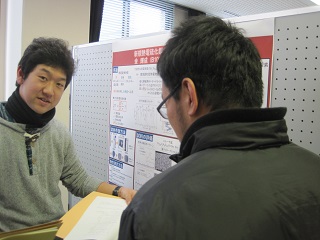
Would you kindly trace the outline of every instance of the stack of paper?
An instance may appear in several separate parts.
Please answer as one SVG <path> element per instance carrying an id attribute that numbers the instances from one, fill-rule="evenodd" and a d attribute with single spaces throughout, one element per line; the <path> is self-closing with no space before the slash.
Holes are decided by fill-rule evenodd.
<path id="1" fill-rule="evenodd" d="M 127 205 L 124 199 L 116 198 L 109 198 L 97 196 L 94 200 L 86 210 L 78 222 L 64 239 L 67 240 L 92 239 L 97 240 L 113 240 L 118 239 L 118 235 L 120 223 L 121 216 L 123 211 Z"/>

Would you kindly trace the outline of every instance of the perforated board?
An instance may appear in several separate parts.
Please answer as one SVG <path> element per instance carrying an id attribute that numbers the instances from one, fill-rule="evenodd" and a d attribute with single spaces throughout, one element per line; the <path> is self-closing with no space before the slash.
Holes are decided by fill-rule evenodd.
<path id="1" fill-rule="evenodd" d="M 286 119 L 288 127 L 288 133 L 291 141 L 320 155 L 320 36 L 320 12 L 314 12 L 305 14 L 276 18 L 275 24 L 274 47 L 274 53 L 273 80 L 271 102 L 271 107 L 282 106 L 287 107 L 287 112 Z"/>
<path id="2" fill-rule="evenodd" d="M 108 164 L 109 140 L 109 116 L 110 94 L 112 75 L 112 47 L 111 43 L 105 44 L 74 46 L 73 53 L 76 64 L 76 71 L 72 81 L 71 90 L 70 112 L 71 130 L 77 153 L 83 166 L 90 175 L 105 181 L 108 179 Z M 71 207 L 80 200 L 69 193 L 69 207 Z"/>

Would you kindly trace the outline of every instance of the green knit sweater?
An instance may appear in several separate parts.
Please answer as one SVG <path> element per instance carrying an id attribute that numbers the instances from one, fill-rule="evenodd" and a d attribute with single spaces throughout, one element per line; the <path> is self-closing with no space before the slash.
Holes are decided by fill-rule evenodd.
<path id="1" fill-rule="evenodd" d="M 58 184 L 60 180 L 67 189 L 73 194 L 80 197 L 84 197 L 91 192 L 96 190 L 102 181 L 91 177 L 86 173 L 78 158 L 69 132 L 65 126 L 54 119 L 49 122 L 46 126 L 38 129 L 39 137 L 32 145 L 33 176 L 29 173 L 25 141 L 25 124 L 14 123 L 6 120 L 6 113 L 3 103 L 0 103 L 0 160 L 1 164 L 0 177 L 0 231 L 7 231 L 42 223 L 58 219 L 63 216 L 64 212 L 61 200 L 61 193 Z"/>

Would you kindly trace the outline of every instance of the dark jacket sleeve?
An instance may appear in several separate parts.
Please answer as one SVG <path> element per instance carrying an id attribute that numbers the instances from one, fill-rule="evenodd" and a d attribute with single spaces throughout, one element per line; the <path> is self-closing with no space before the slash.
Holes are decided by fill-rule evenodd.
<path id="1" fill-rule="evenodd" d="M 135 214 L 132 208 L 131 209 L 129 205 L 123 212 L 121 218 L 119 233 L 119 240 L 126 240 L 135 239 L 134 228 L 134 222 Z"/>

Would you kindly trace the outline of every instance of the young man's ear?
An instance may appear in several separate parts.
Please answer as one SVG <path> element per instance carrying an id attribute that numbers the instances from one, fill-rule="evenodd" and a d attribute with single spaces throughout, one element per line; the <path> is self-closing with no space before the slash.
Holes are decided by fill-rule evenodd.
<path id="1" fill-rule="evenodd" d="M 184 100 L 187 105 L 187 112 L 190 117 L 192 117 L 197 113 L 198 107 L 198 99 L 196 90 L 195 86 L 193 82 L 190 78 L 184 78 L 182 81 L 182 88 L 184 92 Z"/>
<path id="2" fill-rule="evenodd" d="M 21 66 L 18 66 L 17 70 L 17 74 L 16 83 L 17 86 L 22 84 L 24 81 L 24 76 L 23 72 L 21 68 Z"/>

